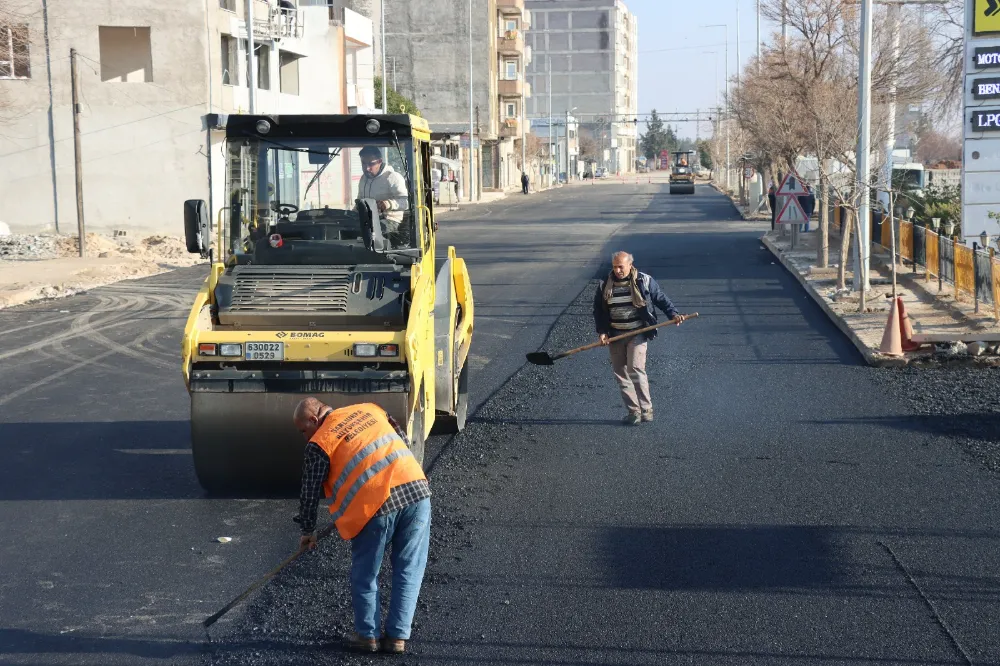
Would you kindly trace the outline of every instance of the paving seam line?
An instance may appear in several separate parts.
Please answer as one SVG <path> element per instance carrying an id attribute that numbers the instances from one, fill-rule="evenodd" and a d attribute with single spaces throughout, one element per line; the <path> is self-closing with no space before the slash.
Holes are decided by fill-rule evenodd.
<path id="1" fill-rule="evenodd" d="M 961 644 L 953 631 L 945 621 L 936 606 L 920 586 L 896 553 L 886 542 L 878 541 L 881 546 L 888 552 L 897 568 L 904 576 L 908 582 L 916 591 L 931 613 L 936 622 L 943 631 L 953 646 L 969 666 L 974 666 L 974 662 Z"/>
<path id="2" fill-rule="evenodd" d="M 905 359 L 885 359 L 879 356 L 861 340 L 845 320 L 835 313 L 827 301 L 791 263 L 784 255 L 765 235 L 760 238 L 761 242 L 795 279 L 799 282 L 802 287 L 820 307 L 837 328 L 849 339 L 859 351 L 868 365 L 876 367 L 894 367 L 907 364 Z"/>

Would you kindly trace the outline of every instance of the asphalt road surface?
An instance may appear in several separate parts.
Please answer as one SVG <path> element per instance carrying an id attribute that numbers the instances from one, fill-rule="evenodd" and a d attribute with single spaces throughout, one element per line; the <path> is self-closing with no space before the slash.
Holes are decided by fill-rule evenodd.
<path id="1" fill-rule="evenodd" d="M 997 476 L 966 455 L 947 433 L 913 417 L 905 395 L 870 368 L 756 240 L 762 228 L 739 221 L 728 202 L 704 186 L 693 196 L 668 196 L 664 185 L 600 183 L 473 207 L 442 217 L 442 242 L 455 244 L 472 269 L 477 304 L 471 423 L 460 437 L 431 439 L 427 463 L 435 496 L 431 556 L 407 664 L 1000 664 L 1000 633 L 996 629 L 1000 563 Z M 206 500 L 193 476 L 187 432 L 187 405 L 176 354 L 188 300 L 205 271 L 197 268 L 93 291 L 85 296 L 0 312 L 0 560 L 0 662 L 15 664 L 312 664 L 385 662 L 342 654 L 337 638 L 350 627 L 346 545 L 328 539 L 214 626 L 208 640 L 199 623 L 294 549 L 293 499 Z M 590 304 L 594 277 L 606 270 L 612 249 L 632 251 L 639 269 L 652 273 L 683 312 L 699 311 L 701 318 L 663 332 L 650 348 L 649 366 L 657 420 L 634 429 L 618 425 L 623 412 L 603 350 L 573 356 L 547 369 L 523 364 L 525 351 L 561 350 L 594 340 Z"/>

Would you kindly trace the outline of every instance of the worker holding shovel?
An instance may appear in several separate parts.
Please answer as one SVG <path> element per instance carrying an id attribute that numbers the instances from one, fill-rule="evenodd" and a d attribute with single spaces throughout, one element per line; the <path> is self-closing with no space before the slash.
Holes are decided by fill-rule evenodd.
<path id="1" fill-rule="evenodd" d="M 601 344 L 608 346 L 615 378 L 619 385 L 622 397 L 628 412 L 622 422 L 627 425 L 636 425 L 653 420 L 653 410 L 645 366 L 648 341 L 658 335 L 655 329 L 644 331 L 640 330 L 656 324 L 655 308 L 659 308 L 677 326 L 688 317 L 679 313 L 654 279 L 647 274 L 639 272 L 633 265 L 633 256 L 621 250 L 612 256 L 612 270 L 596 292 L 594 302 L 594 317 Z M 618 340 L 611 339 L 631 332 L 637 332 L 633 336 Z"/>

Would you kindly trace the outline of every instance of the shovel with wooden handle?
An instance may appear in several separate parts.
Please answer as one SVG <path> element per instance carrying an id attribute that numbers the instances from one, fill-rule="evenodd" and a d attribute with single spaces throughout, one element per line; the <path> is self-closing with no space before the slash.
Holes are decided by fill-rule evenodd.
<path id="1" fill-rule="evenodd" d="M 528 361 L 533 364 L 538 365 L 553 365 L 554 361 L 577 353 L 599 347 L 605 345 L 600 341 L 560 353 L 553 356 L 546 352 L 533 352 L 526 355 Z M 665 322 L 631 331 L 608 339 L 608 344 L 635 336 L 662 327 L 679 324 L 676 319 L 672 319 Z M 685 315 L 685 319 L 697 318 L 700 315 L 696 312 L 689 315 Z"/>

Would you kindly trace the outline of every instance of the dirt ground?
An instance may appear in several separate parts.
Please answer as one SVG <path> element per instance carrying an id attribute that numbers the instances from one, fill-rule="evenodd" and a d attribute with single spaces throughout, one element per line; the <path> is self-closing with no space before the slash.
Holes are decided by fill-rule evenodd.
<path id="1" fill-rule="evenodd" d="M 40 300 L 59 298 L 123 280 L 145 277 L 177 268 L 195 265 L 204 261 L 197 255 L 188 254 L 182 238 L 162 235 L 142 237 L 112 237 L 91 233 L 86 236 L 86 257 L 78 257 L 78 238 L 70 236 L 42 235 L 11 235 L 0 237 L 0 309 Z"/>

